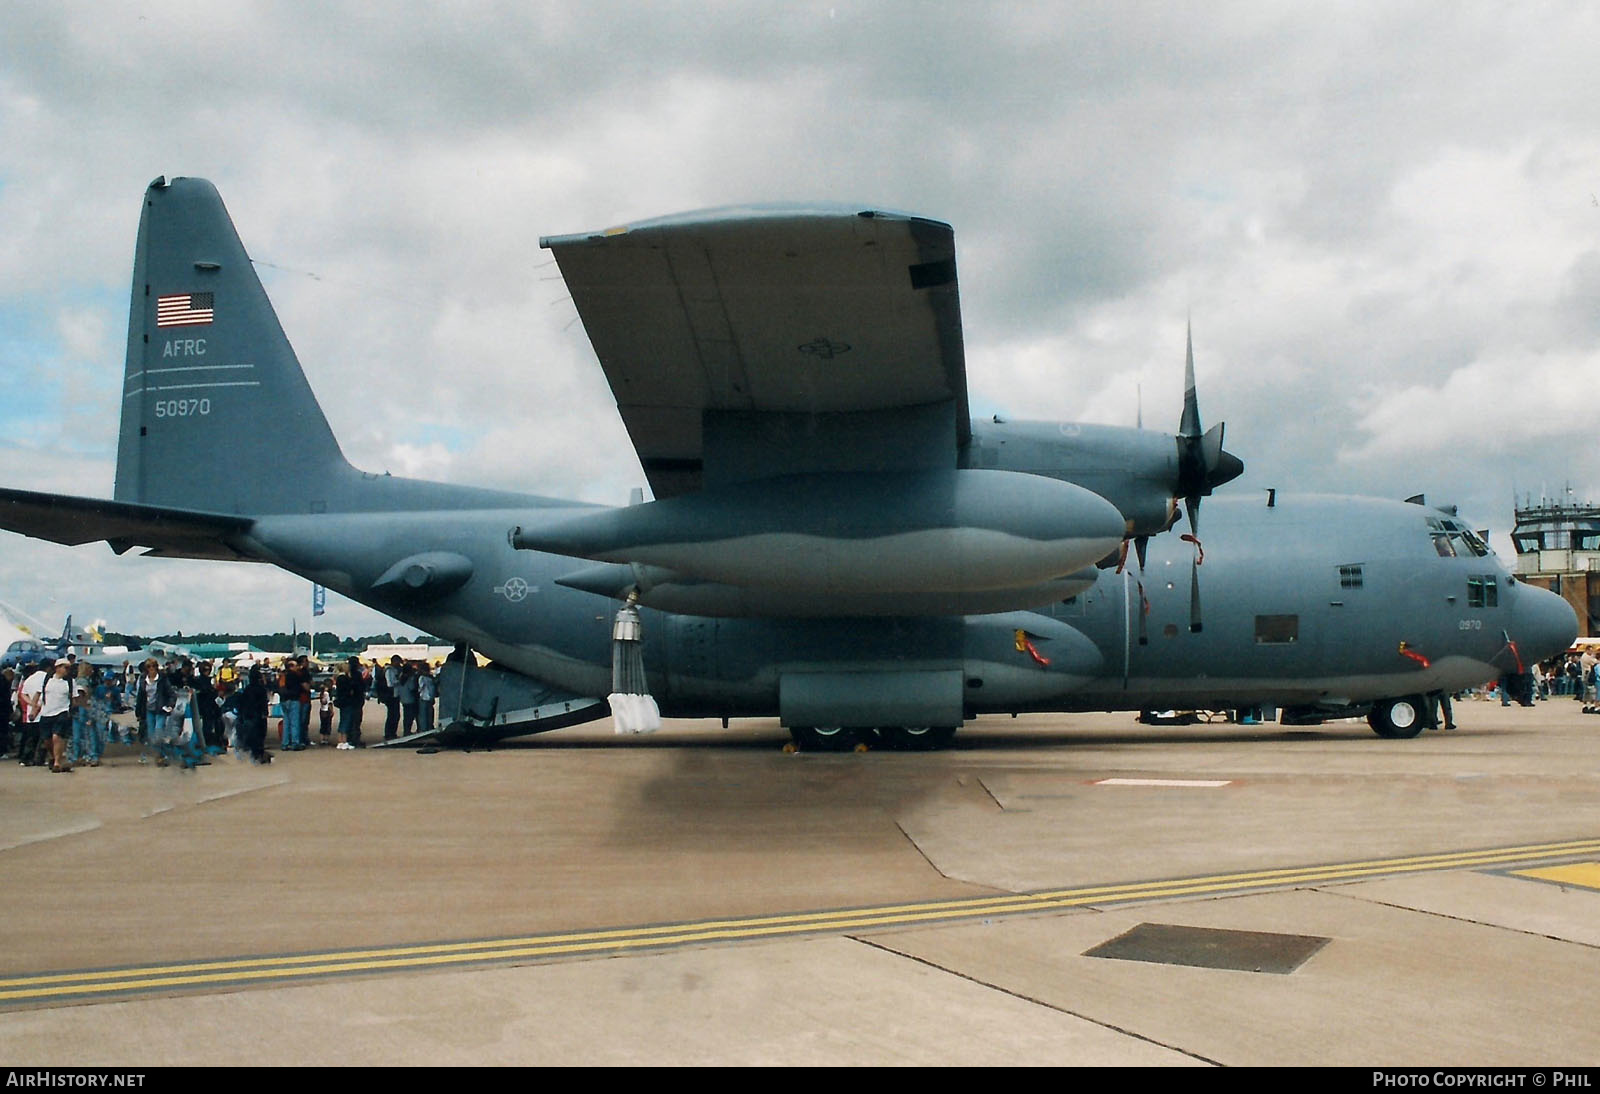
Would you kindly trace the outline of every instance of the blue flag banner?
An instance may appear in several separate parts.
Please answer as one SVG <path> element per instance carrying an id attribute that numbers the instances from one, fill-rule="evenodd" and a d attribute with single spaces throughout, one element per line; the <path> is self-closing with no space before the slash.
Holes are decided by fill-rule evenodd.
<path id="1" fill-rule="evenodd" d="M 326 589 L 319 585 L 313 584 L 312 602 L 313 616 L 320 616 L 325 613 L 326 599 Z"/>

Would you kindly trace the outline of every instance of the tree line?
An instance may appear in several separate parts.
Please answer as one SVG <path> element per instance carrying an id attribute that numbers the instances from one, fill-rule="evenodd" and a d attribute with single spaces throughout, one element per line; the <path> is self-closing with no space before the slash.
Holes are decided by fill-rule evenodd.
<path id="1" fill-rule="evenodd" d="M 302 631 L 292 635 L 286 632 L 247 634 L 215 633 L 185 633 L 181 632 L 151 636 L 106 632 L 103 639 L 106 645 L 124 645 L 132 649 L 147 646 L 152 642 L 184 645 L 243 642 L 267 653 L 286 654 L 298 649 L 314 648 L 319 655 L 354 654 L 370 645 L 408 644 L 450 645 L 435 636 L 419 635 L 412 638 L 387 632 L 365 636 L 340 636 L 332 632 L 316 632 L 314 646 L 311 632 Z"/>

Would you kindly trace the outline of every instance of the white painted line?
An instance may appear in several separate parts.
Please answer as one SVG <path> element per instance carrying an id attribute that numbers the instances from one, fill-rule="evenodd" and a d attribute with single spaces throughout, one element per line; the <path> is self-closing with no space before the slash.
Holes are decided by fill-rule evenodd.
<path id="1" fill-rule="evenodd" d="M 148 370 L 148 374 L 152 375 L 168 373 L 213 370 L 229 370 L 252 369 L 256 367 L 251 362 L 241 364 L 216 364 L 185 366 L 178 366 Z"/>
<path id="2" fill-rule="evenodd" d="M 1093 783 L 1093 785 L 1108 786 L 1171 787 L 1218 788 L 1231 785 L 1232 780 L 1204 780 L 1125 778 L 1107 778 Z"/>

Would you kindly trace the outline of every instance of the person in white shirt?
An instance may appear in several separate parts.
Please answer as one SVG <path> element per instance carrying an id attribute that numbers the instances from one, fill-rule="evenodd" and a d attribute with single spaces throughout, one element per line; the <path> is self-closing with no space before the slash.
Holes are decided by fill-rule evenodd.
<path id="1" fill-rule="evenodd" d="M 72 768 L 66 757 L 67 748 L 71 738 L 71 716 L 73 683 L 69 675 L 72 665 L 63 659 L 55 663 L 52 674 L 44 681 L 40 689 L 38 722 L 42 732 L 48 730 L 51 736 L 51 770 L 58 773 L 70 773 Z"/>
<path id="2" fill-rule="evenodd" d="M 27 676 L 19 688 L 20 733 L 18 758 L 20 766 L 34 766 L 40 743 L 39 715 L 41 702 L 40 697 L 43 686 L 51 674 L 47 666 L 41 666 Z"/>

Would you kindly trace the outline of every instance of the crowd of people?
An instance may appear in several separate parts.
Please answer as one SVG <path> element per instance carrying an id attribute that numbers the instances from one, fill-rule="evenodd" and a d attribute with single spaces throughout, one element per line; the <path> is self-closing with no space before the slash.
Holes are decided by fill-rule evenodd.
<path id="1" fill-rule="evenodd" d="M 1600 713 L 1600 664 L 1591 650 L 1585 648 L 1534 665 L 1526 672 L 1504 675 L 1482 687 L 1456 694 L 1454 698 L 1499 699 L 1502 706 L 1533 706 L 1536 701 L 1570 697 L 1582 703 L 1582 714 Z M 1435 693 L 1429 696 L 1435 710 L 1434 727 L 1440 724 L 1437 714 L 1442 712 L 1444 729 L 1455 729 L 1451 696 Z"/>
<path id="2" fill-rule="evenodd" d="M 278 667 L 259 663 L 243 670 L 224 660 L 217 665 L 184 657 L 105 668 L 82 663 L 71 655 L 0 672 L 0 759 L 15 756 L 19 764 L 67 774 L 80 765 L 99 767 L 108 742 L 140 745 L 139 763 L 199 765 L 228 752 L 261 764 L 273 762 L 267 744 L 274 719 L 281 752 L 302 751 L 314 744 L 346 750 L 364 747 L 361 724 L 369 696 L 384 706 L 384 739 L 428 731 L 434 727 L 437 682 L 429 663 L 392 656 L 387 666 L 353 657 L 327 670 L 304 655 L 286 657 Z M 311 736 L 312 711 L 317 715 L 317 735 Z"/>
<path id="3" fill-rule="evenodd" d="M 1586 648 L 1580 652 L 1570 653 L 1562 658 L 1555 658 L 1538 666 L 1536 684 L 1544 699 L 1554 696 L 1571 697 L 1584 704 L 1583 713 L 1600 713 L 1600 661 L 1590 649 Z"/>
<path id="4" fill-rule="evenodd" d="M 68 773 L 77 765 L 98 766 L 109 741 L 141 745 L 139 762 L 166 766 L 177 756 L 188 766 L 207 763 L 206 757 L 228 753 L 263 764 L 273 762 L 267 746 L 272 720 L 278 720 L 278 745 L 283 752 L 302 751 L 314 744 L 348 750 L 364 747 L 362 724 L 369 697 L 384 707 L 384 740 L 433 730 L 438 683 L 429 663 L 392 656 L 387 666 L 353 657 L 329 670 L 313 664 L 308 655 L 290 656 L 275 667 L 260 663 L 242 671 L 226 660 L 218 665 L 179 656 L 163 664 L 152 658 L 137 666 L 125 662 L 120 670 L 89 665 L 67 657 L 0 671 L 0 760 L 15 756 L 19 764 Z M 1495 682 L 1479 696 L 1530 705 L 1536 700 L 1568 696 L 1582 703 L 1583 714 L 1600 714 L 1600 660 L 1587 648 L 1534 666 L 1532 671 Z M 1433 694 L 1434 726 L 1455 729 L 1449 695 Z M 318 714 L 316 738 L 310 732 L 312 710 Z M 115 717 L 132 711 L 132 725 Z"/>

